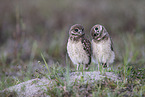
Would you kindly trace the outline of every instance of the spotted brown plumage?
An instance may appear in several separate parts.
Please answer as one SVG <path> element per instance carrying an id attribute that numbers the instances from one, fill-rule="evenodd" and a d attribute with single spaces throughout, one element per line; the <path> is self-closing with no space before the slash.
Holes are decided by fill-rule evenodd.
<path id="1" fill-rule="evenodd" d="M 107 66 L 107 67 L 114 62 L 115 57 L 115 53 L 114 53 L 112 40 L 110 36 L 104 26 L 97 24 L 98 25 L 94 25 L 91 29 L 90 33 L 92 37 L 92 43 L 91 41 L 92 47 L 92 53 L 93 59 L 95 62 L 95 63 L 99 64 L 99 63 L 103 65 L 104 67 Z M 99 66 L 98 64 L 98 68 L 99 70 Z"/>
<path id="2" fill-rule="evenodd" d="M 77 65 L 77 69 L 78 71 L 79 67 L 80 64 L 85 65 L 86 69 L 91 62 L 91 44 L 89 40 L 85 38 L 85 35 L 83 26 L 80 24 L 76 24 L 72 26 L 69 31 L 69 37 L 67 45 L 67 52 L 72 62 Z"/>
<path id="3" fill-rule="evenodd" d="M 91 62 L 91 45 L 90 41 L 85 38 L 84 39 L 83 37 L 82 42 L 84 49 L 89 57 L 89 63 L 88 64 L 92 63 Z"/>

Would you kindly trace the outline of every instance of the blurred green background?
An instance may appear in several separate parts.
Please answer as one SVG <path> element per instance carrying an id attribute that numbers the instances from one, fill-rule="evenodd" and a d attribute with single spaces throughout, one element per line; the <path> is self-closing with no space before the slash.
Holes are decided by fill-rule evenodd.
<path id="1" fill-rule="evenodd" d="M 127 57 L 128 62 L 134 66 L 145 67 L 145 33 L 145 1 L 143 0 L 120 0 L 122 1 L 114 0 L 54 0 L 1 0 L 0 3 L 0 77 L 4 76 L 19 75 L 14 73 L 22 70 L 26 72 L 28 67 L 27 66 L 28 64 L 32 64 L 33 70 L 38 62 L 36 61 L 42 61 L 41 54 L 42 52 L 46 59 L 49 64 L 56 63 L 61 64 L 59 65 L 65 66 L 66 64 L 65 59 L 66 61 L 66 45 L 68 37 L 68 33 L 69 29 L 72 25 L 77 23 L 83 25 L 86 33 L 86 37 L 91 40 L 90 33 L 89 33 L 92 26 L 96 24 L 100 24 L 104 25 L 111 36 L 114 42 L 114 47 L 116 54 L 116 59 L 114 64 L 118 64 L 119 65 L 123 64 L 124 56 L 128 56 Z"/>

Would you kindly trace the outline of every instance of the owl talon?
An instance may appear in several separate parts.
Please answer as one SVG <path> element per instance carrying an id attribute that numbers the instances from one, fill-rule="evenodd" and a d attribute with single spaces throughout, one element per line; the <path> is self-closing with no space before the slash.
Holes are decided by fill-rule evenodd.
<path id="1" fill-rule="evenodd" d="M 107 64 L 105 63 L 103 63 L 103 68 L 107 68 Z"/>

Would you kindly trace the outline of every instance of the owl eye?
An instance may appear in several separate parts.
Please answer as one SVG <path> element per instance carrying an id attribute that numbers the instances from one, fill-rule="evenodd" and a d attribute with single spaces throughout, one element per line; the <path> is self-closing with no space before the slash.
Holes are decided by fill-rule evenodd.
<path id="1" fill-rule="evenodd" d="M 78 29 L 73 29 L 77 32 L 78 32 Z"/>
<path id="2" fill-rule="evenodd" d="M 98 30 L 97 26 L 95 29 L 96 30 Z"/>
<path id="3" fill-rule="evenodd" d="M 97 36 L 97 34 L 94 34 L 94 36 Z"/>
<path id="4" fill-rule="evenodd" d="M 84 31 L 84 29 L 81 30 Z"/>

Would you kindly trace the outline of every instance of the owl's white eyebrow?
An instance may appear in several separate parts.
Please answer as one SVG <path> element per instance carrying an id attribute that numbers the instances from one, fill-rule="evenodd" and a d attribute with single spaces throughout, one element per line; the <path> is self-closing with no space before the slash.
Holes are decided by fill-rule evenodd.
<path id="1" fill-rule="evenodd" d="M 102 26 L 98 26 L 100 27 L 100 31 L 102 31 Z"/>

